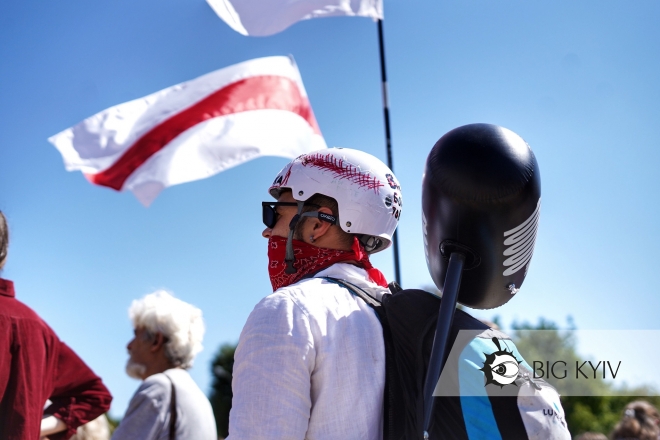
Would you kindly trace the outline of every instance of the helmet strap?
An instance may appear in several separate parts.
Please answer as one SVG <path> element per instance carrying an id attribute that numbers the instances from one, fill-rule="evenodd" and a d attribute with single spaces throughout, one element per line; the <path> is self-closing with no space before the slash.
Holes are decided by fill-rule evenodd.
<path id="1" fill-rule="evenodd" d="M 329 223 L 333 225 L 337 223 L 337 218 L 334 216 L 329 214 L 316 212 L 308 212 L 302 213 L 305 203 L 304 201 L 297 201 L 298 205 L 298 210 L 296 215 L 292 219 L 289 225 L 289 231 L 287 239 L 285 261 L 287 266 L 284 273 L 293 274 L 298 270 L 294 267 L 295 259 L 293 248 L 293 239 L 296 227 L 299 226 L 299 221 L 304 217 L 318 218 L 318 219 Z"/>
<path id="2" fill-rule="evenodd" d="M 286 248 L 285 261 L 287 266 L 284 272 L 288 274 L 293 274 L 297 272 L 297 270 L 294 266 L 295 260 L 293 249 L 293 238 L 295 230 L 301 217 L 301 215 L 304 205 L 305 201 L 297 201 L 298 205 L 297 213 L 292 219 L 289 225 L 289 231 L 287 239 Z"/>

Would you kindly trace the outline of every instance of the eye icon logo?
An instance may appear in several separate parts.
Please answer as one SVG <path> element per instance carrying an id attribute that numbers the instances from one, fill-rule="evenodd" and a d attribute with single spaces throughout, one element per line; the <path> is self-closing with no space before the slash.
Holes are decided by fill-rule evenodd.
<path id="1" fill-rule="evenodd" d="M 487 356 L 482 369 L 486 377 L 486 381 L 485 385 L 494 384 L 503 387 L 510 384 L 516 385 L 514 382 L 518 376 L 519 370 L 519 364 L 523 361 L 518 361 L 513 354 L 512 351 L 502 350 L 499 340 L 494 336 L 492 340 L 499 350 L 490 354 L 483 353 Z"/>

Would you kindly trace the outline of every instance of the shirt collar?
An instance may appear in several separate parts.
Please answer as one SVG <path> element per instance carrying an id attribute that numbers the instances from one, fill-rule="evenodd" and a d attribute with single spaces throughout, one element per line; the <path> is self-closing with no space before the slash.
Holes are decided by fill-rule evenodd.
<path id="1" fill-rule="evenodd" d="M 343 263 L 337 263 L 315 274 L 314 277 L 329 277 L 346 280 L 360 287 L 379 287 L 370 280 L 366 270 L 351 264 Z"/>
<path id="2" fill-rule="evenodd" d="M 15 297 L 14 286 L 13 282 L 12 281 L 0 278 L 0 295 L 5 296 L 11 297 Z"/>

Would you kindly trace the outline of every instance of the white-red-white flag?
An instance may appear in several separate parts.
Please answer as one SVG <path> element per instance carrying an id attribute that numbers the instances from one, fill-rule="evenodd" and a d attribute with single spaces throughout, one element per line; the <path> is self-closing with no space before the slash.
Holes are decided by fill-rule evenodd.
<path id="1" fill-rule="evenodd" d="M 278 33 L 295 23 L 302 20 L 314 18 L 340 16 L 357 16 L 383 19 L 383 5 L 382 0 L 206 0 L 220 18 L 236 31 L 244 35 L 257 36 L 266 36 Z"/>
<path id="2" fill-rule="evenodd" d="M 255 158 L 266 155 L 293 158 L 310 151 L 326 147 L 313 113 L 298 70 L 290 57 L 268 57 L 251 60 L 218 70 L 138 99 L 109 108 L 48 139 L 62 154 L 67 171 L 81 170 L 92 183 L 120 190 L 128 189 L 147 207 L 165 187 L 207 177 Z"/>

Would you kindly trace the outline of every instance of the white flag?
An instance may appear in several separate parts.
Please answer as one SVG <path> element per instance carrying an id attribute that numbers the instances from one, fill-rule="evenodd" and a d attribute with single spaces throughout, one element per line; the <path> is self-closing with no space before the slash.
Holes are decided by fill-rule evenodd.
<path id="1" fill-rule="evenodd" d="M 208 177 L 254 158 L 266 155 L 294 158 L 307 152 L 326 147 L 310 105 L 298 70 L 292 58 L 284 57 L 268 57 L 248 61 L 218 70 L 138 99 L 109 108 L 48 139 L 62 154 L 67 171 L 81 170 L 92 183 L 119 190 L 128 189 L 147 207 L 165 187 Z"/>
<path id="2" fill-rule="evenodd" d="M 278 33 L 300 20 L 323 17 L 344 16 L 357 16 L 383 19 L 383 7 L 382 0 L 206 0 L 217 14 L 221 18 L 232 28 L 243 35 L 258 36 L 266 36 Z"/>

